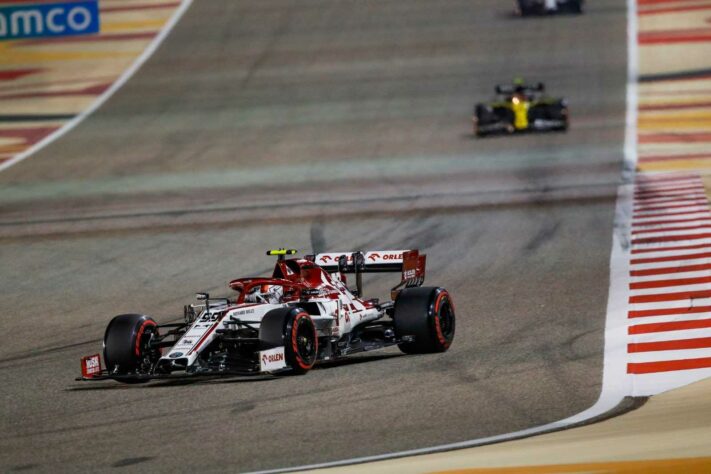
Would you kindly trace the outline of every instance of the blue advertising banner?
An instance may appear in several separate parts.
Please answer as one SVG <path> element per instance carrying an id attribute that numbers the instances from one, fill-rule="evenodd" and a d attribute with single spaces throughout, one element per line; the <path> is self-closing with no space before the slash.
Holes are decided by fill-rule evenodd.
<path id="1" fill-rule="evenodd" d="M 71 2 L 27 4 L 8 6 L 0 6 L 0 40 L 7 40 L 48 37 L 91 34 L 99 32 L 100 26 L 98 0 L 86 0 Z"/>

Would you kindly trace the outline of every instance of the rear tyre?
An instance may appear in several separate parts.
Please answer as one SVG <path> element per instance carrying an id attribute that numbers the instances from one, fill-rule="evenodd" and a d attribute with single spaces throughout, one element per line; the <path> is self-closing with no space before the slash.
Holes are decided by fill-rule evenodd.
<path id="1" fill-rule="evenodd" d="M 563 122 L 562 126 L 556 127 L 556 131 L 567 131 L 569 127 L 569 113 L 568 108 L 564 101 L 560 101 L 553 109 L 552 115 L 555 120 L 559 120 Z"/>
<path id="2" fill-rule="evenodd" d="M 154 335 L 158 334 L 156 322 L 148 316 L 136 314 L 125 314 L 114 317 L 107 327 L 104 338 L 104 359 L 109 374 L 118 376 L 140 374 L 148 374 L 155 363 L 160 357 L 160 350 L 150 348 L 150 342 Z M 127 379 L 119 381 L 127 383 L 134 383 L 142 382 L 146 380 L 138 380 Z"/>
<path id="3" fill-rule="evenodd" d="M 550 128 L 549 130 L 556 131 L 566 131 L 568 128 L 568 109 L 564 102 L 562 101 L 556 103 L 544 105 L 537 105 L 529 109 L 528 119 L 530 123 L 534 123 L 536 120 L 555 121 L 560 122 L 560 124 Z"/>
<path id="4" fill-rule="evenodd" d="M 487 112 L 486 107 L 482 104 L 477 104 L 474 109 L 474 114 L 472 119 L 473 125 L 473 131 L 474 135 L 478 137 L 482 137 L 487 134 L 481 130 L 480 126 L 482 123 L 486 123 L 486 114 Z"/>
<path id="5" fill-rule="evenodd" d="M 292 373 L 298 375 L 302 375 L 309 371 L 314 365 L 316 361 L 318 352 L 318 337 L 315 325 L 309 314 L 299 308 L 295 308 L 286 320 L 286 325 L 284 334 L 285 354 L 286 360 L 292 369 Z"/>
<path id="6" fill-rule="evenodd" d="M 567 132 L 569 128 L 569 122 L 567 114 L 567 110 L 565 110 L 565 114 L 564 123 L 561 127 L 558 128 L 558 131 L 565 132 Z"/>
<path id="7" fill-rule="evenodd" d="M 517 0 L 515 6 L 514 13 L 518 15 L 519 16 L 526 16 L 530 14 L 529 10 L 527 6 L 526 2 L 525 2 L 521 0 Z"/>
<path id="8" fill-rule="evenodd" d="M 515 10 L 516 13 L 522 16 L 540 15 L 544 13 L 542 2 L 537 2 L 533 0 L 517 0 Z"/>
<path id="9" fill-rule="evenodd" d="M 480 131 L 479 126 L 479 120 L 477 116 L 475 114 L 472 119 L 472 134 L 477 137 L 480 137 L 484 134 Z"/>
<path id="10" fill-rule="evenodd" d="M 477 104 L 474 111 L 473 119 L 475 123 L 474 129 L 474 133 L 479 137 L 487 136 L 492 134 L 505 132 L 512 133 L 515 131 L 514 124 L 515 117 L 512 111 L 505 107 L 493 107 L 482 104 Z M 492 129 L 492 125 L 497 127 Z"/>
<path id="11" fill-rule="evenodd" d="M 534 13 L 531 9 L 527 8 L 520 8 L 517 12 L 519 16 L 523 17 L 527 17 L 533 15 Z"/>
<path id="12" fill-rule="evenodd" d="M 414 341 L 400 343 L 399 348 L 406 354 L 445 352 L 449 348 L 453 340 L 455 332 L 455 310 L 449 293 L 443 288 L 430 287 L 404 288 L 399 294 L 395 303 L 393 318 L 396 337 L 400 339 L 407 336 L 414 336 Z"/>

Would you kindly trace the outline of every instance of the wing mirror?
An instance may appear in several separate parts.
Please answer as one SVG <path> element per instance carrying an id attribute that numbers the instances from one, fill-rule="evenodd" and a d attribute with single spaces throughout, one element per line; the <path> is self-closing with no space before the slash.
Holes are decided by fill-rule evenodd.
<path id="1" fill-rule="evenodd" d="M 192 305 L 185 305 L 184 308 L 184 318 L 185 324 L 189 325 L 193 323 L 197 317 L 197 315 L 195 309 Z"/>

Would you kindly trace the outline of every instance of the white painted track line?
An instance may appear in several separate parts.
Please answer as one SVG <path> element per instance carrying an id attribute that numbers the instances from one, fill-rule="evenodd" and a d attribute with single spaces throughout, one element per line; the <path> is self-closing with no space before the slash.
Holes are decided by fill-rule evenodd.
<path id="1" fill-rule="evenodd" d="M 698 329 L 690 329 L 684 330 L 649 333 L 634 335 L 633 340 L 634 343 L 643 343 L 665 341 L 675 341 L 688 339 L 711 338 L 711 328 L 700 328 Z"/>
<path id="2" fill-rule="evenodd" d="M 652 324 L 656 324 L 672 322 L 689 321 L 711 320 L 711 308 L 708 312 L 678 314 L 630 318 L 630 325 L 634 326 Z M 665 331 L 667 334 L 673 331 Z"/>
<path id="3" fill-rule="evenodd" d="M 629 353 L 629 363 L 645 363 L 663 361 L 672 361 L 711 357 L 711 348 L 705 348 L 703 349 L 687 349 L 681 350 L 659 351 L 649 352 Z M 676 371 L 677 373 L 681 373 L 683 371 Z"/>

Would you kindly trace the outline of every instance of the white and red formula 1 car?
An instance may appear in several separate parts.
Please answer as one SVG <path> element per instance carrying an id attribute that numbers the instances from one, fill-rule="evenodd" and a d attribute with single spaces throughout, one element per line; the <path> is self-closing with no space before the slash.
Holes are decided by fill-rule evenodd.
<path id="1" fill-rule="evenodd" d="M 288 259 L 297 251 L 281 249 L 266 253 L 278 257 L 272 276 L 267 278 L 242 278 L 231 281 L 228 286 L 237 293 L 227 298 L 212 298 L 206 293 L 198 293 L 200 303 L 184 306 L 184 323 L 158 324 L 150 317 L 140 314 L 125 314 L 114 317 L 107 327 L 104 338 L 104 370 L 99 354 L 82 358 L 82 380 L 113 379 L 128 383 L 167 378 L 207 375 L 244 375 L 287 372 L 303 374 L 320 362 L 337 359 L 356 353 L 397 345 L 405 354 L 443 352 L 451 346 L 455 331 L 455 310 L 450 294 L 443 288 L 421 286 L 425 276 L 425 257 L 416 250 L 397 250 L 343 253 L 335 252 Z M 401 272 L 401 282 L 391 290 L 392 302 L 362 297 L 362 274 L 374 272 Z M 346 274 L 355 275 L 356 288 L 348 289 Z"/>

